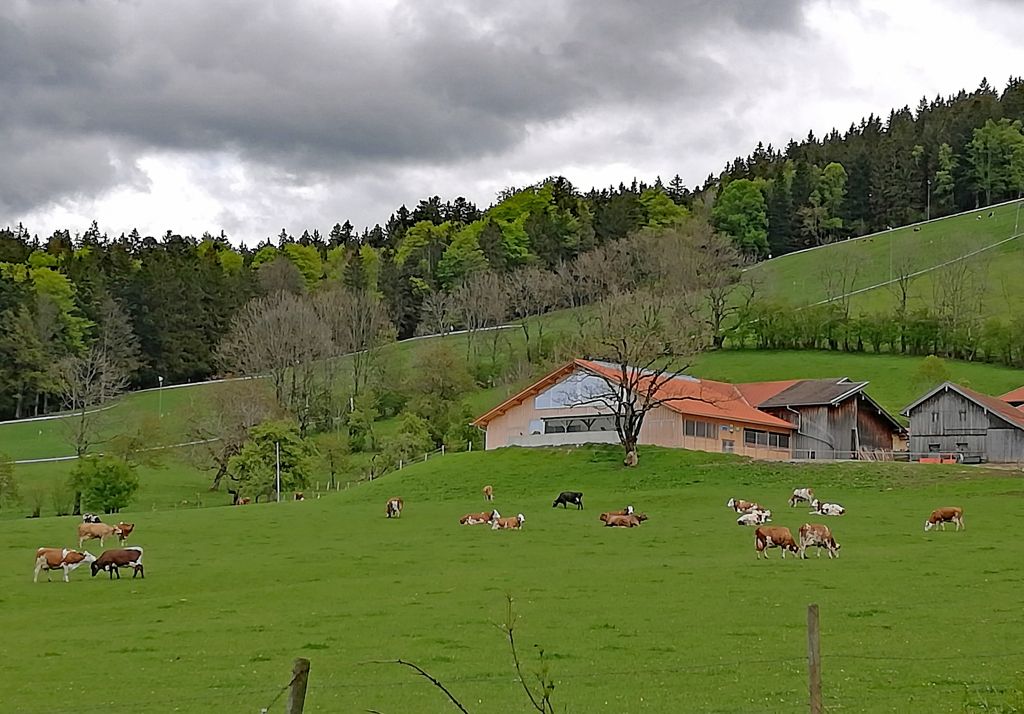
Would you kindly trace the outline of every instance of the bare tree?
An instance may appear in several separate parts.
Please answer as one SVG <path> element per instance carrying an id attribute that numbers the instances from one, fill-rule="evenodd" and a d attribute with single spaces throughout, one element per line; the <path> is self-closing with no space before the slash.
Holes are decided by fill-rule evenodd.
<path id="1" fill-rule="evenodd" d="M 671 251 L 670 263 L 670 269 L 685 276 L 702 297 L 694 303 L 699 308 L 693 317 L 704 323 L 713 349 L 721 349 L 728 334 L 735 326 L 737 316 L 748 311 L 756 295 L 757 285 L 750 273 L 743 271 L 750 261 L 736 248 L 732 240 L 714 231 L 707 224 L 696 224 L 686 231 L 681 233 L 676 240 L 677 247 Z M 671 265 L 678 259 L 682 265 Z"/>
<path id="2" fill-rule="evenodd" d="M 851 300 L 854 289 L 860 274 L 860 263 L 855 260 L 845 260 L 825 255 L 818 274 L 827 301 L 838 306 L 844 319 L 848 319 L 850 315 Z"/>
<path id="3" fill-rule="evenodd" d="M 535 266 L 530 266 L 511 273 L 505 278 L 505 293 L 510 314 L 519 324 L 523 332 L 526 346 L 527 361 L 533 362 L 539 351 L 538 346 L 533 340 L 534 335 L 539 343 L 543 343 L 543 321 L 532 319 L 548 311 L 557 301 L 557 285 L 555 276 L 547 271 Z"/>
<path id="4" fill-rule="evenodd" d="M 419 333 L 425 335 L 439 334 L 443 335 L 452 329 L 453 320 L 457 312 L 457 300 L 455 295 L 446 291 L 436 290 L 427 295 L 422 302 L 420 312 L 421 318 L 419 326 Z"/>
<path id="5" fill-rule="evenodd" d="M 282 256 L 279 256 L 260 266 L 257 271 L 257 281 L 263 293 L 269 297 L 282 292 L 294 295 L 300 295 L 305 293 L 305 281 L 300 270 L 293 262 Z"/>
<path id="6" fill-rule="evenodd" d="M 347 356 L 351 367 L 351 394 L 357 398 L 365 388 L 383 347 L 395 340 L 395 330 L 386 308 L 377 295 L 368 290 L 352 290 L 338 286 L 317 294 L 316 310 L 324 324 L 328 326 L 334 345 L 334 356 Z"/>
<path id="7" fill-rule="evenodd" d="M 468 277 L 455 292 L 455 308 L 467 332 L 467 361 L 471 358 L 477 334 L 482 328 L 499 326 L 505 319 L 507 312 L 506 295 L 501 277 L 492 272 L 477 272 Z M 496 356 L 499 334 L 495 331 L 492 341 L 492 361 Z"/>
<path id="8" fill-rule="evenodd" d="M 107 295 L 102 301 L 96 343 L 111 365 L 128 379 L 142 366 L 140 354 L 139 340 L 136 336 L 129 316 L 119 301 Z"/>
<path id="9" fill-rule="evenodd" d="M 898 322 L 900 349 L 901 353 L 906 351 L 907 318 L 912 285 L 914 280 L 915 267 L 913 256 L 907 253 L 902 253 L 892 263 L 891 282 L 886 286 L 896 301 L 896 314 Z"/>

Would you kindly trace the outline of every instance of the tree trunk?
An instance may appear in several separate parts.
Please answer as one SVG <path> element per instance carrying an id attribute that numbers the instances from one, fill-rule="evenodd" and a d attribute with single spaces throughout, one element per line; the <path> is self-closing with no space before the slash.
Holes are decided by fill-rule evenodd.
<path id="1" fill-rule="evenodd" d="M 79 516 L 81 515 L 81 502 L 82 492 L 76 489 L 75 492 L 72 515 Z"/>
<path id="2" fill-rule="evenodd" d="M 216 473 L 214 476 L 213 481 L 209 489 L 211 491 L 218 491 L 223 477 L 226 473 L 227 467 L 226 463 L 220 464 Z"/>
<path id="3" fill-rule="evenodd" d="M 632 447 L 626 447 L 626 455 L 624 461 L 624 466 L 631 468 L 637 466 L 638 462 L 638 453 L 635 445 Z"/>

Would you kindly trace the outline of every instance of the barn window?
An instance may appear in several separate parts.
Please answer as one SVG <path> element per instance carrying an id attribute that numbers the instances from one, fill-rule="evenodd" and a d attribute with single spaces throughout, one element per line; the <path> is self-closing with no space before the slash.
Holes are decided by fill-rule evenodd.
<path id="1" fill-rule="evenodd" d="M 928 449 L 929 453 L 936 453 L 940 452 L 941 448 L 941 444 L 935 443 L 928 444 Z"/>
<path id="2" fill-rule="evenodd" d="M 966 408 L 964 409 L 959 410 L 959 418 L 961 422 L 962 422 L 966 421 L 967 417 L 967 412 Z"/>
<path id="3" fill-rule="evenodd" d="M 931 414 L 931 419 L 932 423 L 937 423 L 939 418 L 939 412 L 934 410 Z"/>
<path id="4" fill-rule="evenodd" d="M 968 443 L 964 442 L 956 442 L 956 451 L 960 453 L 966 453 L 968 449 Z"/>

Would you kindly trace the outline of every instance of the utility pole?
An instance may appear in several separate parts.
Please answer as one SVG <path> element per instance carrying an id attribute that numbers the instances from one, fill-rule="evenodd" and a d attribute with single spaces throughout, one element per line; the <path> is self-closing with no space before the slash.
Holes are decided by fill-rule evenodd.
<path id="1" fill-rule="evenodd" d="M 931 180 L 929 177 L 927 180 L 927 205 L 926 220 L 930 220 L 930 208 L 931 184 Z"/>
<path id="2" fill-rule="evenodd" d="M 810 714 L 822 714 L 822 695 L 821 672 L 820 645 L 819 613 L 817 604 L 809 604 L 807 616 L 808 630 L 808 663 Z"/>
<path id="3" fill-rule="evenodd" d="M 277 502 L 280 503 L 281 497 L 280 459 L 280 446 L 279 442 L 275 442 L 276 470 L 276 480 Z"/>
<path id="4" fill-rule="evenodd" d="M 158 376 L 159 387 L 158 392 L 158 408 L 159 418 L 162 418 L 163 415 L 162 410 L 162 391 L 164 380 L 164 376 Z"/>

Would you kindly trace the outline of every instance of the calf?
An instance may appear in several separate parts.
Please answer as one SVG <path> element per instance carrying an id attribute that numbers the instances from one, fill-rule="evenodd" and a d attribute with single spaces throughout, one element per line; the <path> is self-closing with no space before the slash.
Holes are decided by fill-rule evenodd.
<path id="1" fill-rule="evenodd" d="M 824 503 L 815 498 L 811 503 L 812 513 L 817 515 L 840 516 L 845 513 L 845 508 L 839 504 L 833 503 Z"/>
<path id="2" fill-rule="evenodd" d="M 805 551 L 808 546 L 814 546 L 818 548 L 817 555 L 820 559 L 821 548 L 827 548 L 830 559 L 839 557 L 840 546 L 835 540 L 829 528 L 822 524 L 804 524 L 799 529 L 799 536 L 800 558 L 807 558 Z"/>
<path id="3" fill-rule="evenodd" d="M 386 504 L 386 514 L 387 518 L 400 518 L 404 504 L 403 500 L 399 497 L 391 497 Z"/>
<path id="4" fill-rule="evenodd" d="M 107 570 L 111 580 L 116 572 L 118 580 L 120 579 L 119 568 L 124 567 L 133 567 L 133 579 L 140 574 L 144 578 L 144 570 L 142 562 L 143 551 L 141 547 L 134 546 L 129 548 L 107 550 L 102 553 L 100 557 L 94 560 L 91 565 L 91 569 L 93 578 L 101 570 Z"/>
<path id="5" fill-rule="evenodd" d="M 771 521 L 771 510 L 754 510 L 749 512 L 741 514 L 737 519 L 737 525 L 744 526 L 757 526 L 762 525 Z"/>
<path id="6" fill-rule="evenodd" d="M 102 548 L 104 539 L 109 538 L 116 534 L 117 530 L 115 526 L 101 523 L 82 523 L 78 525 L 79 549 L 85 541 L 91 539 L 98 539 Z"/>
<path id="7" fill-rule="evenodd" d="M 488 512 L 472 513 L 464 515 L 459 522 L 463 525 L 476 525 L 488 523 L 500 518 L 500 514 L 495 510 Z"/>
<path id="8" fill-rule="evenodd" d="M 120 543 L 123 545 L 134 530 L 135 524 L 133 523 L 129 523 L 119 522 L 115 528 L 115 533 Z"/>
<path id="9" fill-rule="evenodd" d="M 789 506 L 793 507 L 794 506 L 801 502 L 812 502 L 815 498 L 813 488 L 799 488 L 794 490 L 789 500 Z"/>
<path id="10" fill-rule="evenodd" d="M 486 485 L 483 489 L 483 493 L 485 500 L 489 502 L 493 500 L 494 496 L 493 487 L 490 485 Z"/>
<path id="11" fill-rule="evenodd" d="M 496 518 L 492 521 L 492 530 L 507 529 L 521 529 L 525 519 L 524 515 L 520 513 L 517 516 L 504 518 L 500 517 Z"/>
<path id="12" fill-rule="evenodd" d="M 69 582 L 69 573 L 83 563 L 91 563 L 97 559 L 87 551 L 81 552 L 64 548 L 37 548 L 33 582 L 37 582 L 40 570 L 45 570 L 47 574 L 47 581 L 50 581 L 50 570 L 62 569 L 63 573 L 63 579 L 65 583 Z"/>
<path id="13" fill-rule="evenodd" d="M 784 560 L 786 551 L 797 553 L 799 549 L 788 527 L 764 526 L 759 526 L 755 532 L 755 543 L 756 555 L 759 560 L 762 555 L 767 559 L 767 549 L 777 547 L 782 548 L 782 556 Z"/>
<path id="14" fill-rule="evenodd" d="M 82 515 L 82 521 L 85 523 L 100 523 L 101 521 L 100 516 L 90 513 L 86 513 Z"/>
<path id="15" fill-rule="evenodd" d="M 576 505 L 578 510 L 583 509 L 583 492 L 566 491 L 560 493 L 553 503 L 553 507 L 556 507 L 561 504 L 563 508 L 567 508 L 567 504 L 572 503 Z"/>
<path id="16" fill-rule="evenodd" d="M 944 507 L 933 511 L 924 525 L 924 529 L 926 532 L 938 525 L 945 531 L 945 522 L 952 522 L 956 524 L 956 530 L 965 529 L 965 525 L 963 519 L 963 509 L 959 507 Z"/>
<path id="17" fill-rule="evenodd" d="M 756 502 L 752 502 L 739 499 L 731 498 L 726 505 L 738 513 L 746 513 L 755 510 L 761 511 L 766 510 Z"/>

